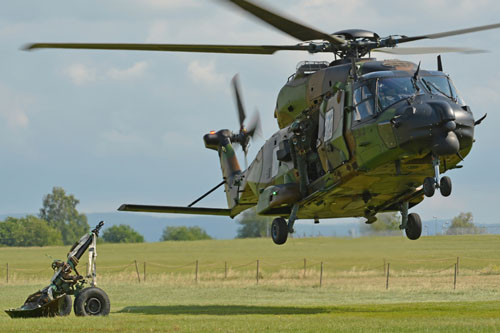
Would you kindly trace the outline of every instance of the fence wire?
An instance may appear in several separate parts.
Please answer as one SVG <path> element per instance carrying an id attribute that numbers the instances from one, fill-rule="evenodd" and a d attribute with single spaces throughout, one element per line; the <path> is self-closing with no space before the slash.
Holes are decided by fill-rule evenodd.
<path id="1" fill-rule="evenodd" d="M 452 270 L 457 264 L 457 274 L 470 275 L 500 275 L 500 259 L 492 258 L 450 257 L 418 260 L 385 258 L 384 263 L 368 266 L 348 266 L 345 262 L 325 261 L 318 261 L 305 258 L 278 262 L 271 260 L 259 259 L 257 265 L 257 259 L 244 263 L 233 263 L 229 261 L 213 262 L 204 263 L 199 261 L 193 261 L 179 265 L 170 265 L 166 263 L 150 261 L 141 263 L 134 261 L 127 264 L 101 266 L 97 264 L 98 271 L 108 275 L 122 273 L 128 270 L 135 271 L 141 274 L 154 276 L 160 274 L 177 272 L 182 275 L 196 275 L 200 280 L 204 274 L 215 273 L 223 273 L 225 279 L 230 274 L 232 279 L 243 278 L 249 273 L 254 274 L 258 268 L 260 274 L 268 275 L 280 272 L 279 279 L 286 279 L 290 276 L 297 274 L 312 279 L 321 271 L 330 277 L 352 275 L 358 273 L 379 274 L 387 273 L 387 265 L 390 264 L 390 273 L 400 277 L 410 276 L 431 277 Z M 45 276 L 53 274 L 51 269 L 36 269 L 8 266 L 8 278 L 7 274 L 7 263 L 2 263 L 0 267 L 0 279 L 4 278 L 9 281 L 16 279 L 22 280 L 22 276 Z M 488 265 L 481 267 L 471 264 L 471 260 L 476 263 L 480 262 Z M 446 266 L 442 268 L 436 267 L 441 262 L 447 262 Z"/>

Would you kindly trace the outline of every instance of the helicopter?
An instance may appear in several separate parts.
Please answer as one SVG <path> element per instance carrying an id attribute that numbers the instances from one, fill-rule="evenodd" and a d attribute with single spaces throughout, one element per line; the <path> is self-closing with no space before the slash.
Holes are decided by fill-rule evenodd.
<path id="1" fill-rule="evenodd" d="M 240 145 L 246 159 L 250 140 L 259 132 L 260 122 L 258 116 L 245 125 L 246 114 L 237 77 L 232 80 L 240 127 L 236 132 L 226 129 L 209 132 L 203 136 L 205 147 L 217 151 L 224 180 L 186 207 L 122 204 L 119 211 L 212 215 L 233 217 L 254 206 L 259 215 L 274 217 L 271 227 L 271 236 L 275 244 L 285 244 L 298 219 L 312 219 L 317 223 L 322 219 L 346 217 L 364 217 L 369 225 L 377 221 L 376 213 L 398 211 L 402 213 L 400 228 L 410 240 L 417 240 L 423 231 L 420 215 L 408 211 L 428 197 L 434 196 L 437 189 L 445 198 L 452 194 L 452 182 L 448 176 L 442 176 L 446 171 L 461 168 L 461 163 L 471 150 L 474 142 L 474 130 L 487 116 L 475 119 L 470 107 L 466 104 L 448 75 L 444 73 L 442 58 L 437 56 L 437 70 L 425 70 L 418 64 L 401 60 L 376 60 L 371 53 L 386 53 L 399 55 L 444 53 L 448 52 L 479 53 L 484 51 L 462 47 L 399 47 L 400 44 L 427 39 L 434 39 L 500 28 L 500 23 L 416 36 L 396 35 L 381 37 L 375 32 L 359 29 L 347 29 L 330 34 L 311 27 L 249 0 L 221 0 L 239 8 L 275 28 L 299 40 L 295 45 L 130 44 L 104 43 L 38 43 L 27 45 L 26 50 L 47 48 L 221 53 L 271 55 L 279 51 L 296 51 L 333 54 L 332 62 L 300 62 L 279 93 L 274 113 L 279 129 L 265 143 L 247 168 L 242 171 L 235 150 Z M 225 189 L 228 208 L 193 207 L 200 201 L 221 186 Z"/>

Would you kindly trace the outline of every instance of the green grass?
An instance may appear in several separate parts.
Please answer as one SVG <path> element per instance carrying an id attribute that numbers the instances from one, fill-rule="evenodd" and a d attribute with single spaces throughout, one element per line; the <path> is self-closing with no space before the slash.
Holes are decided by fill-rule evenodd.
<path id="1" fill-rule="evenodd" d="M 105 331 L 112 332 L 135 331 L 220 331 L 224 332 L 255 331 L 295 331 L 299 332 L 338 331 L 463 331 L 500 331 L 500 273 L 496 270 L 500 263 L 500 236 L 449 236 L 445 237 L 425 237 L 415 243 L 399 237 L 347 239 L 328 238 L 293 239 L 283 247 L 274 246 L 269 239 L 155 243 L 125 245 L 103 245 L 98 247 L 99 285 L 109 294 L 112 304 L 110 316 L 105 318 L 77 318 L 73 315 L 65 318 L 12 320 L 5 313 L 0 314 L 0 331 L 14 332 L 23 331 Z M 45 254 L 58 258 L 65 257 L 68 247 L 46 248 L 0 248 L 0 309 L 20 306 L 27 295 L 47 284 L 51 276 L 50 261 Z M 141 276 L 144 261 L 148 262 L 148 279 L 138 284 L 134 265 L 128 266 L 134 260 L 138 260 Z M 384 289 L 383 258 L 392 263 L 389 290 Z M 457 256 L 461 258 L 457 289 L 453 289 L 453 266 Z M 194 282 L 194 260 L 200 262 L 199 283 Z M 255 284 L 256 259 L 261 261 L 259 286 Z M 8 260 L 11 270 L 10 284 L 5 283 L 5 264 Z M 323 285 L 319 289 L 319 264 L 324 261 Z M 228 279 L 224 279 L 224 261 L 230 264 Z M 303 257 L 308 261 L 307 276 L 303 276 Z M 239 268 L 234 266 L 250 264 Z"/>

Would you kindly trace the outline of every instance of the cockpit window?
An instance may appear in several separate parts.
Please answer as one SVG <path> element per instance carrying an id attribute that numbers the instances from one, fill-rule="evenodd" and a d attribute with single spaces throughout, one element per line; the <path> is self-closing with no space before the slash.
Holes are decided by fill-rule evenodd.
<path id="1" fill-rule="evenodd" d="M 419 83 L 415 83 L 415 80 L 411 77 L 394 77 L 390 78 L 383 78 L 379 80 L 378 88 L 378 92 L 380 107 L 383 110 L 392 105 L 402 100 L 410 97 L 418 93 L 422 88 Z"/>
<path id="2" fill-rule="evenodd" d="M 453 100 L 457 103 L 461 105 L 465 105 L 465 103 L 458 93 L 456 89 L 451 81 L 448 77 L 444 76 L 425 76 L 421 78 L 421 79 L 430 93 L 443 96 Z"/>
<path id="3" fill-rule="evenodd" d="M 452 99 L 452 94 L 449 83 L 447 77 L 441 76 L 428 76 L 420 78 L 430 92 L 433 94 L 437 94 Z"/>

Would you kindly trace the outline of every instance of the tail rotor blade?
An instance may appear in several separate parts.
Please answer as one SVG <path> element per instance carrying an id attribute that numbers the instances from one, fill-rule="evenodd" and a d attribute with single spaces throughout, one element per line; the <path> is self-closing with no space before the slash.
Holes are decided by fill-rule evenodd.
<path id="1" fill-rule="evenodd" d="M 238 74 L 237 74 L 233 77 L 232 81 L 233 89 L 237 106 L 239 119 L 240 130 L 244 129 L 244 121 L 246 117 L 240 91 L 239 78 Z"/>
<path id="2" fill-rule="evenodd" d="M 253 115 L 247 130 L 248 137 L 252 137 L 256 135 L 260 137 L 262 133 L 262 129 L 260 117 L 258 110 L 256 110 Z"/>

